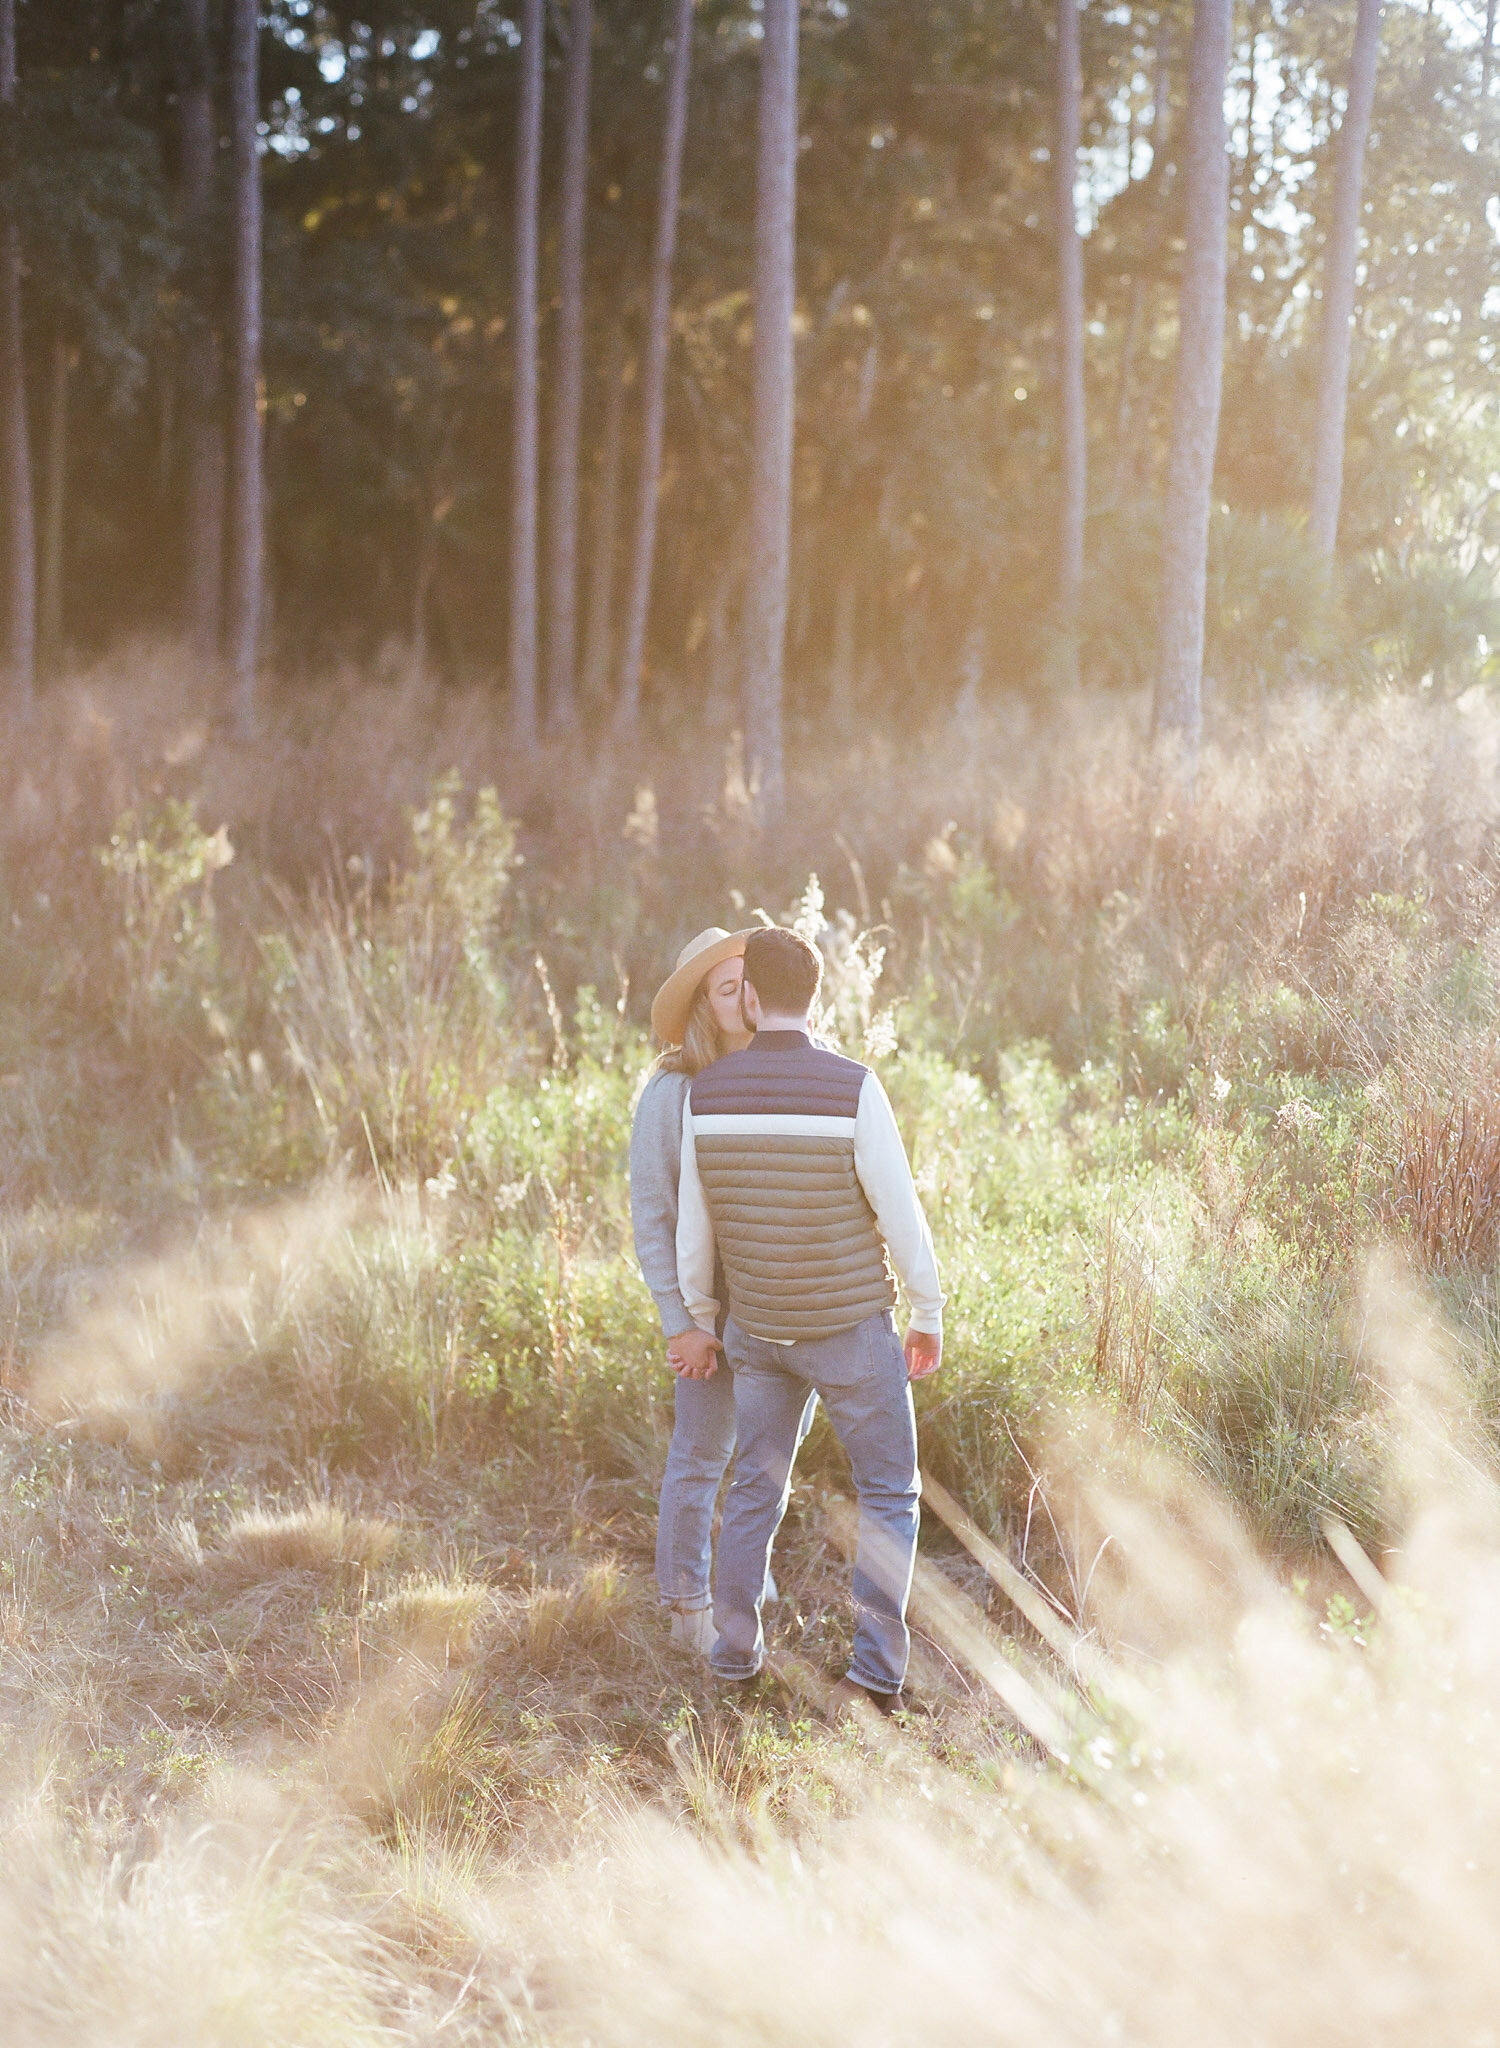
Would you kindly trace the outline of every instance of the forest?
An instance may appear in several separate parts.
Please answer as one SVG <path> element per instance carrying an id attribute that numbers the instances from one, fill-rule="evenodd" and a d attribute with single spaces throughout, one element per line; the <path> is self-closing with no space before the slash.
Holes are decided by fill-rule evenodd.
<path id="1" fill-rule="evenodd" d="M 1485 2048 L 1500 1998 L 1500 648 L 1500 58 L 1491 0 L 0 0 L 0 2029 L 20 2048 L 1034 2048 Z M 862 1482 L 827 1411 L 806 1410 L 764 1592 L 764 1666 L 733 1678 L 706 1659 L 719 1612 L 667 1594 L 661 1546 L 685 1385 L 637 1228 L 647 1103 L 680 1082 L 667 1144 L 676 1189 L 697 1058 L 732 1046 L 659 1005 L 748 956 L 767 928 L 822 976 L 806 1054 L 876 1081 L 942 1283 L 940 1361 L 911 1380 L 909 1664 L 897 1694 L 856 1683 Z M 739 1483 L 728 1437 L 706 1461 L 705 1528 Z"/>
<path id="2" fill-rule="evenodd" d="M 341 660 L 411 669 L 492 692 L 519 731 L 747 723 L 749 683 L 799 721 L 904 719 L 989 689 L 1046 693 L 1075 675 L 1113 691 L 1154 683 L 1178 347 L 1213 356 L 1191 304 L 1223 323 L 1221 420 L 1208 490 L 1207 686 L 1237 704 L 1292 672 L 1441 689 L 1476 672 L 1493 631 L 1494 98 L 1492 9 L 1450 1 L 1387 7 L 1346 137 L 1356 11 L 1328 1 L 1218 9 L 1226 191 L 1202 198 L 1223 231 L 1193 220 L 1193 8 L 1089 5 L 1061 70 L 1052 2 L 612 5 L 500 8 L 21 0 L 6 129 L 4 204 L 13 248 L 5 401 L 11 692 L 139 635 L 182 634 L 203 660 L 305 683 Z M 1194 250 L 1223 241 L 1223 282 L 1190 290 Z M 778 352 L 754 308 L 770 288 L 792 336 Z M 782 151 L 781 196 L 755 182 L 760 148 Z M 775 557 L 773 498 L 793 506 L 788 561 Z M 1324 361 L 1352 314 L 1351 351 Z M 771 68 L 783 16 L 796 42 Z"/>

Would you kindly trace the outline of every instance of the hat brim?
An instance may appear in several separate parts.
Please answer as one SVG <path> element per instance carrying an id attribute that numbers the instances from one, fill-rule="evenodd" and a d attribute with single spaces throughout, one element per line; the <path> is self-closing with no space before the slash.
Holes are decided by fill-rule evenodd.
<path id="1" fill-rule="evenodd" d="M 651 1029 L 660 1043 L 667 1047 L 680 1045 L 697 991 L 707 974 L 727 959 L 743 955 L 748 939 L 757 927 L 751 927 L 714 942 L 669 976 L 658 991 L 651 1008 Z"/>

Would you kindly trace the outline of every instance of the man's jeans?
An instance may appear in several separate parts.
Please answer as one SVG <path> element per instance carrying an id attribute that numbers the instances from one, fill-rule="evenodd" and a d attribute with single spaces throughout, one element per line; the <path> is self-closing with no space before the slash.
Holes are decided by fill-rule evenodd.
<path id="1" fill-rule="evenodd" d="M 827 1337 L 779 1345 L 750 1335 L 729 1319 L 722 1339 L 734 1372 L 736 1455 L 720 1531 L 714 1605 L 718 1638 L 709 1661 L 716 1674 L 729 1680 L 754 1676 L 766 1661 L 761 1612 L 769 1551 L 788 1502 L 799 1424 L 810 1387 L 820 1396 L 849 1461 L 861 1508 L 853 1584 L 856 1629 L 849 1677 L 876 1692 L 898 1693 L 905 1678 L 910 1641 L 905 1618 L 918 1533 L 920 1492 L 914 1411 L 904 1354 L 888 1311 Z"/>
<path id="2" fill-rule="evenodd" d="M 713 1519 L 721 1482 L 736 1441 L 734 1375 L 721 1360 L 714 1374 L 706 1380 L 676 1378 L 674 1425 L 660 1490 L 656 1548 L 656 1571 L 662 1604 L 683 1610 L 703 1610 L 711 1605 L 710 1580 Z M 798 1426 L 798 1445 L 811 1427 L 816 1407 L 816 1395 L 808 1396 Z M 775 1600 L 776 1588 L 767 1572 L 765 1597 Z"/>

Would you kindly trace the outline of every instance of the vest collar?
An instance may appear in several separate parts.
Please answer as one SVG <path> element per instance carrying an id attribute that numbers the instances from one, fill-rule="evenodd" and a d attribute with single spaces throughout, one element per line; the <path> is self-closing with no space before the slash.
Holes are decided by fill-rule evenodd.
<path id="1" fill-rule="evenodd" d="M 775 1052 L 791 1051 L 805 1048 L 811 1043 L 806 1031 L 787 1029 L 762 1030 L 756 1032 L 752 1038 L 750 1049 L 765 1050 Z"/>

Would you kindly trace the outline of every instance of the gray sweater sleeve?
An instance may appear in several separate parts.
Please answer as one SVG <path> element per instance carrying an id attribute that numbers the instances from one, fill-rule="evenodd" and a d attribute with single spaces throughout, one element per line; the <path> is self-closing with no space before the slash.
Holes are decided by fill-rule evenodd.
<path id="1" fill-rule="evenodd" d="M 637 1104 L 632 1127 L 629 1158 L 631 1211 L 635 1248 L 642 1275 L 655 1301 L 665 1336 L 670 1338 L 696 1327 L 685 1305 L 678 1282 L 676 1237 L 684 1103 L 688 1087 L 687 1076 L 666 1071 L 650 1076 Z"/>

